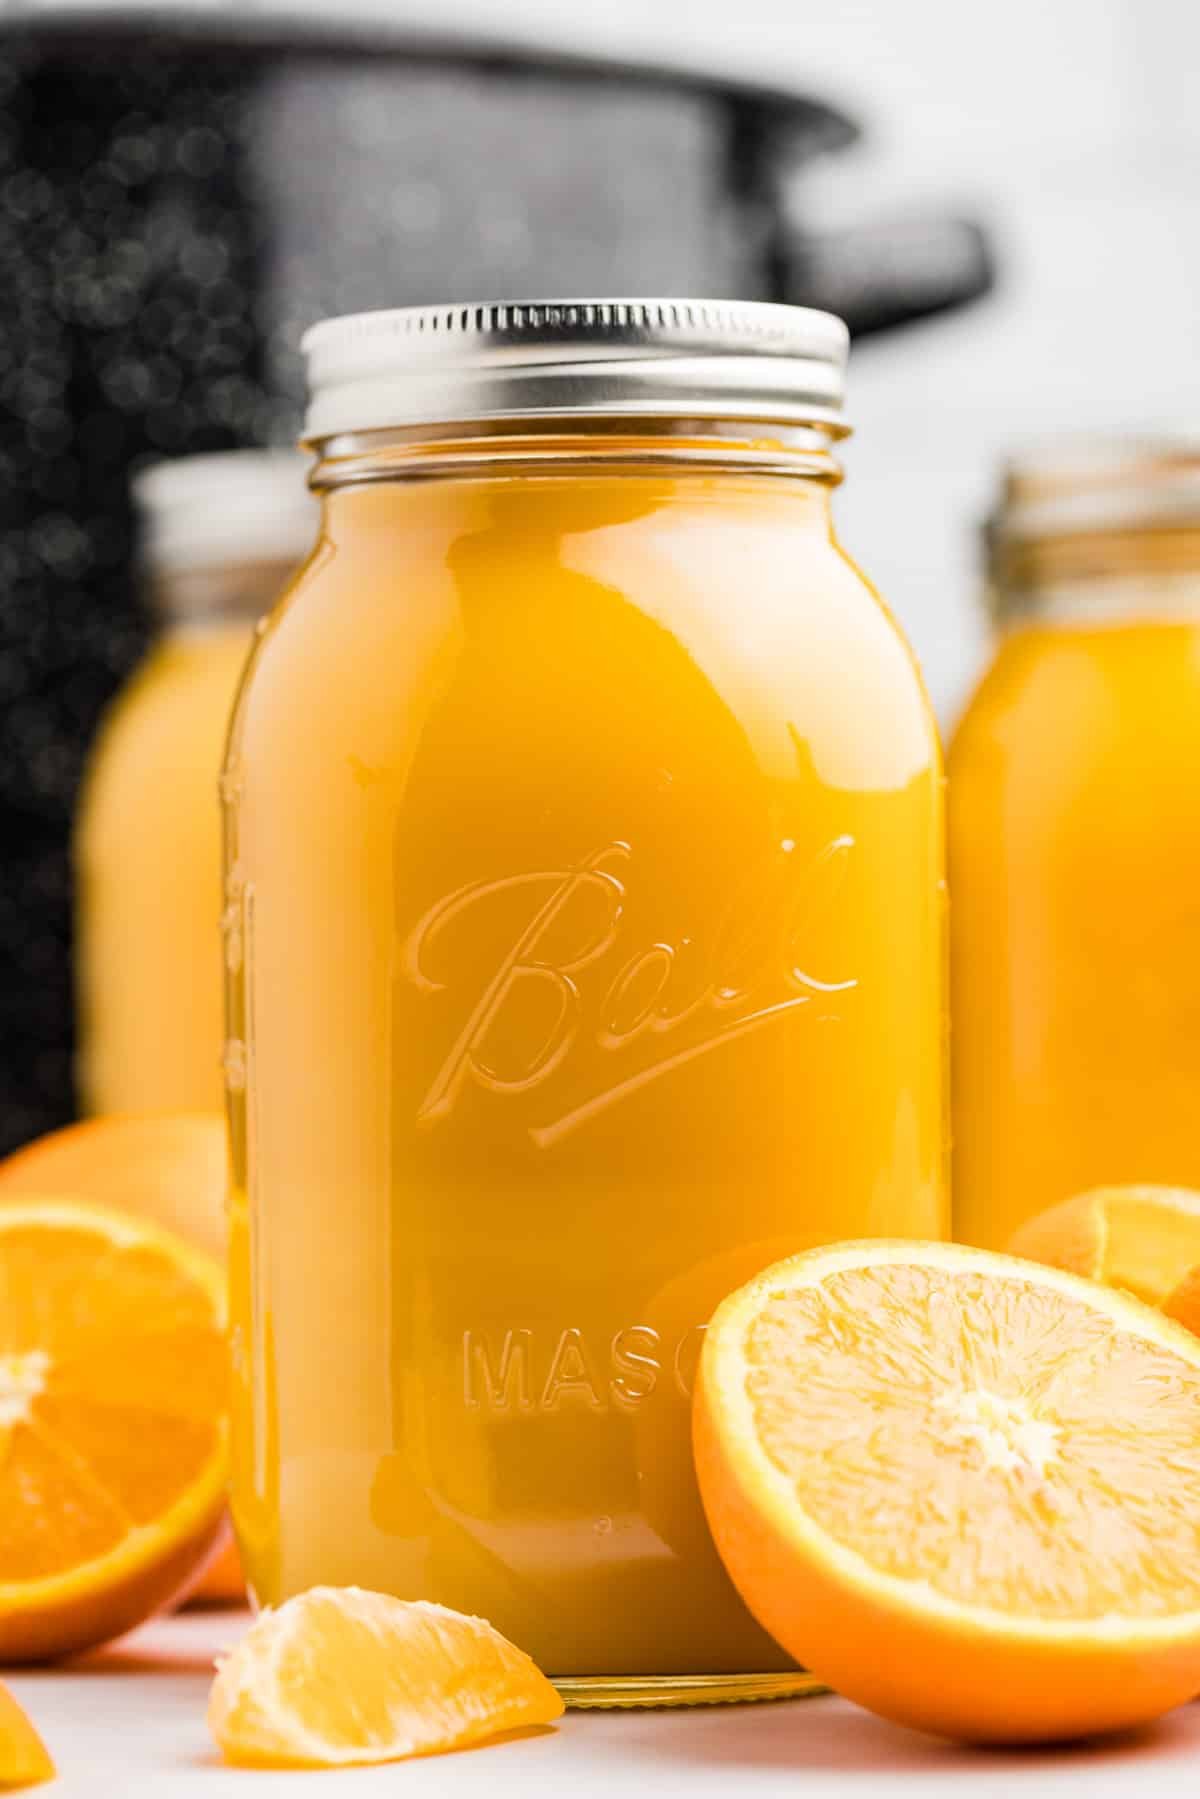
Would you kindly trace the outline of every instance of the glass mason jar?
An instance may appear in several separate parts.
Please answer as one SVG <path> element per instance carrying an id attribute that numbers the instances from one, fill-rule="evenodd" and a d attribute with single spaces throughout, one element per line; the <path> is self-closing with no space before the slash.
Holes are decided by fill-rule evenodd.
<path id="1" fill-rule="evenodd" d="M 704 1321 L 726 1292 L 780 1255 L 855 1234 L 937 1236 L 943 1227 L 942 831 L 938 743 L 914 661 L 880 600 L 836 544 L 829 519 L 846 334 L 829 316 L 754 304 L 584 303 L 409 310 L 327 322 L 307 338 L 322 539 L 258 642 L 234 720 L 225 775 L 230 988 L 236 1522 L 256 1598 L 272 1604 L 316 1582 L 355 1583 L 487 1615 L 583 1703 L 798 1691 L 804 1680 L 743 1608 L 714 1553 L 693 1481 L 688 1400 Z"/>
<path id="2" fill-rule="evenodd" d="M 223 1105 L 220 816 L 215 792 L 232 703 L 258 620 L 316 535 L 316 510 L 297 453 L 240 451 L 181 459 L 147 468 L 134 482 L 134 495 L 143 525 L 143 573 L 161 629 L 143 661 L 108 711 L 91 753 L 75 830 L 78 1075 L 81 1101 L 86 1111 L 217 1110 Z"/>
<path id="3" fill-rule="evenodd" d="M 1200 1186 L 1200 454 L 1165 444 L 1115 443 L 1032 458 L 1013 468 L 989 533 L 990 587 L 999 640 L 996 657 L 953 737 L 949 786 L 956 1236 L 999 1249 L 1029 1215 L 1093 1186 L 1144 1182 Z"/>

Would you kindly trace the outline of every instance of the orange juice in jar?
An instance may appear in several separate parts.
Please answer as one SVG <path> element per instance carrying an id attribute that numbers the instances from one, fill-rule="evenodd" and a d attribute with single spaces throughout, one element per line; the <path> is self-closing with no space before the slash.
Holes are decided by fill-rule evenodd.
<path id="1" fill-rule="evenodd" d="M 854 1234 L 936 1236 L 943 1230 L 942 837 L 938 746 L 920 678 L 894 623 L 832 535 L 845 330 L 827 315 L 736 303 L 600 302 L 423 309 L 328 322 L 308 337 L 321 541 L 258 642 L 235 715 L 224 779 L 234 1197 L 235 1515 L 254 1593 L 272 1604 L 316 1582 L 355 1583 L 484 1614 L 582 1701 L 747 1696 L 801 1689 L 805 1680 L 742 1607 L 711 1545 L 691 1472 L 688 1399 L 704 1322 L 725 1292 L 779 1255 Z"/>
<path id="2" fill-rule="evenodd" d="M 235 451 L 162 462 L 140 473 L 133 489 L 143 525 L 143 567 L 160 629 L 148 653 L 108 712 L 92 752 L 74 837 L 77 903 L 78 1076 L 82 1102 L 88 1112 L 216 1110 L 222 1105 L 221 824 L 216 788 L 232 704 L 258 618 L 267 610 L 315 535 L 316 509 L 305 484 L 303 460 L 293 452 Z"/>
<path id="3" fill-rule="evenodd" d="M 1025 1218 L 1095 1185 L 1146 1183 L 1200 1186 L 1200 458 L 1171 444 L 1114 443 L 1044 454 L 1015 465 L 989 535 L 992 591 L 1000 636 L 996 656 L 951 742 L 949 764 L 956 1236 L 1001 1249 Z"/>

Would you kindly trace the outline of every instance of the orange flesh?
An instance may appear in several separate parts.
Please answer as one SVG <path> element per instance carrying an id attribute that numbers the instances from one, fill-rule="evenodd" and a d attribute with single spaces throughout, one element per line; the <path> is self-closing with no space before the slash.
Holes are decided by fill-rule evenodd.
<path id="1" fill-rule="evenodd" d="M 1149 1304 L 1160 1308 L 1200 1263 L 1200 1195 L 1189 1190 L 1145 1186 L 1096 1190 L 1059 1204 L 1029 1220 L 1016 1232 L 1007 1249 L 1010 1254 L 1068 1270 L 1131 1292 Z"/>
<path id="2" fill-rule="evenodd" d="M 226 1141 L 224 1119 L 218 1114 L 194 1113 L 126 1114 L 87 1120 L 46 1135 L 0 1162 L 0 1201 L 21 1196 L 67 1193 L 160 1223 L 220 1259 L 225 1255 Z M 236 1547 L 230 1542 L 199 1584 L 198 1597 L 215 1601 L 235 1600 L 245 1592 Z M 140 1303 L 133 1293 L 127 1302 L 134 1309 Z"/>
<path id="3" fill-rule="evenodd" d="M 319 1638 L 310 1643 L 295 1642 L 281 1659 L 278 1671 L 282 1686 L 305 1692 L 305 1724 L 314 1734 L 334 1743 L 386 1743 L 392 1728 L 398 1696 L 403 1692 L 404 1704 L 434 1722 L 441 1705 L 453 1707 L 455 1690 L 463 1692 L 470 1707 L 473 1686 L 482 1697 L 504 1668 L 503 1661 L 473 1620 L 455 1620 L 455 1628 L 448 1632 L 437 1620 L 418 1619 L 410 1637 L 391 1641 L 385 1632 L 372 1630 L 365 1620 L 340 1613 L 335 1604 L 322 1606 Z M 311 1669 L 317 1647 L 321 1662 L 330 1669 L 353 1670 L 353 1680 L 312 1680 Z M 555 1712 L 561 1708 L 550 1693 L 544 1696 Z M 498 1703 L 522 1696 L 495 1693 Z"/>
<path id="4" fill-rule="evenodd" d="M 102 1230 L 67 1224 L 51 1229 L 32 1223 L 0 1228 L 0 1545 L 0 1589 L 77 1571 L 113 1552 L 142 1527 L 153 1525 L 212 1472 L 228 1375 L 214 1286 L 208 1291 L 156 1246 L 116 1243 Z"/>
<path id="5" fill-rule="evenodd" d="M 274 1612 L 262 1614 L 230 1657 L 221 1663 L 209 1703 L 209 1726 L 227 1761 L 249 1766 L 329 1766 L 376 1762 L 461 1748 L 507 1730 L 549 1724 L 563 1712 L 563 1701 L 528 1657 L 480 1619 L 357 1589 L 314 1588 Z"/>
<path id="6" fill-rule="evenodd" d="M 1196 1367 L 1170 1349 L 1121 1329 L 1081 1301 L 1025 1281 L 896 1264 L 833 1272 L 817 1285 L 775 1293 L 748 1329 L 746 1386 L 762 1448 L 796 1491 L 798 1505 L 831 1536 L 889 1576 L 923 1582 L 948 1599 L 1018 1617 L 1073 1620 L 1177 1614 L 1200 1605 L 1200 1414 Z"/>
<path id="7" fill-rule="evenodd" d="M 1106 1195 L 1102 1202 L 1107 1237 L 1102 1258 L 1103 1278 L 1110 1284 L 1124 1287 L 1153 1305 L 1161 1305 L 1190 1268 L 1200 1263 L 1200 1199 L 1190 1195 L 1193 1204 L 1172 1204 L 1170 1195 L 1156 1196 L 1134 1190 Z"/>

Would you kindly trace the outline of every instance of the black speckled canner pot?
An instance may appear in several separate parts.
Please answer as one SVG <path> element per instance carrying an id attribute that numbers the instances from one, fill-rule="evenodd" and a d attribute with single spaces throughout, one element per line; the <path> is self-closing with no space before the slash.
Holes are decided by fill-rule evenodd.
<path id="1" fill-rule="evenodd" d="M 881 329 L 973 299 L 991 280 L 985 240 L 969 220 L 927 217 L 838 233 L 808 232 L 797 209 L 797 170 L 855 140 L 857 125 L 820 100 L 694 74 L 543 57 L 496 44 L 436 41 L 407 20 L 403 37 L 340 6 L 335 24 L 280 22 L 262 5 L 245 26 L 178 8 L 78 12 L 46 5 L 0 23 L 0 631 L 0 1152 L 68 1118 L 73 1111 L 68 830 L 82 765 L 100 710 L 140 653 L 146 627 L 136 599 L 127 486 L 131 468 L 148 458 L 290 438 L 299 418 L 299 332 L 316 317 L 385 305 L 530 294 L 683 294 L 791 299 L 839 310 L 857 330 Z"/>

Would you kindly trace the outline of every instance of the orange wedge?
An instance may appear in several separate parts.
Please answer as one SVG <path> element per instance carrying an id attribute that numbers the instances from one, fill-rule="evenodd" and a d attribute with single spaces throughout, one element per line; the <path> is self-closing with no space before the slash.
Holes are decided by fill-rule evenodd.
<path id="1" fill-rule="evenodd" d="M 1025 1223 L 1009 1243 L 1009 1253 L 1068 1270 L 1109 1285 L 1124 1288 L 1195 1330 L 1200 1327 L 1200 1192 L 1149 1185 L 1095 1189 L 1050 1208 Z"/>
<path id="2" fill-rule="evenodd" d="M 56 1774 L 55 1764 L 29 1718 L 9 1690 L 0 1684 L 0 1790 L 11 1791 L 39 1784 L 54 1778 Z"/>
<path id="3" fill-rule="evenodd" d="M 383 1762 L 462 1748 L 507 1731 L 548 1724 L 563 1714 L 563 1701 L 530 1659 L 485 1622 L 427 1602 L 407 1602 L 358 1588 L 315 1588 L 260 1616 L 232 1654 L 220 1664 L 208 1708 L 208 1725 L 225 1759 L 240 1766 L 327 1767 Z"/>
<path id="4" fill-rule="evenodd" d="M 80 1202 L 27 1199 L 0 1205 L 0 1662 L 44 1659 L 93 1645 L 126 1631 L 176 1596 L 208 1558 L 222 1531 L 226 1462 L 227 1357 L 223 1331 L 224 1277 L 214 1261 L 152 1224 Z"/>
<path id="5" fill-rule="evenodd" d="M 217 1259 L 225 1256 L 226 1144 L 224 1122 L 218 1113 L 125 1115 L 91 1118 L 43 1136 L 0 1162 L 0 1201 L 19 1195 L 70 1195 L 145 1217 L 180 1235 Z"/>
<path id="6" fill-rule="evenodd" d="M 770 1268 L 721 1304 L 705 1336 L 694 1416 L 698 1476 L 710 1526 L 727 1568 L 753 1614 L 791 1654 L 848 1697 L 900 1722 L 946 1736 L 988 1741 L 1056 1740 L 1135 1725 L 1200 1692 L 1200 1342 L 1134 1297 L 1050 1268 L 949 1244 L 857 1242 L 812 1251 Z"/>

